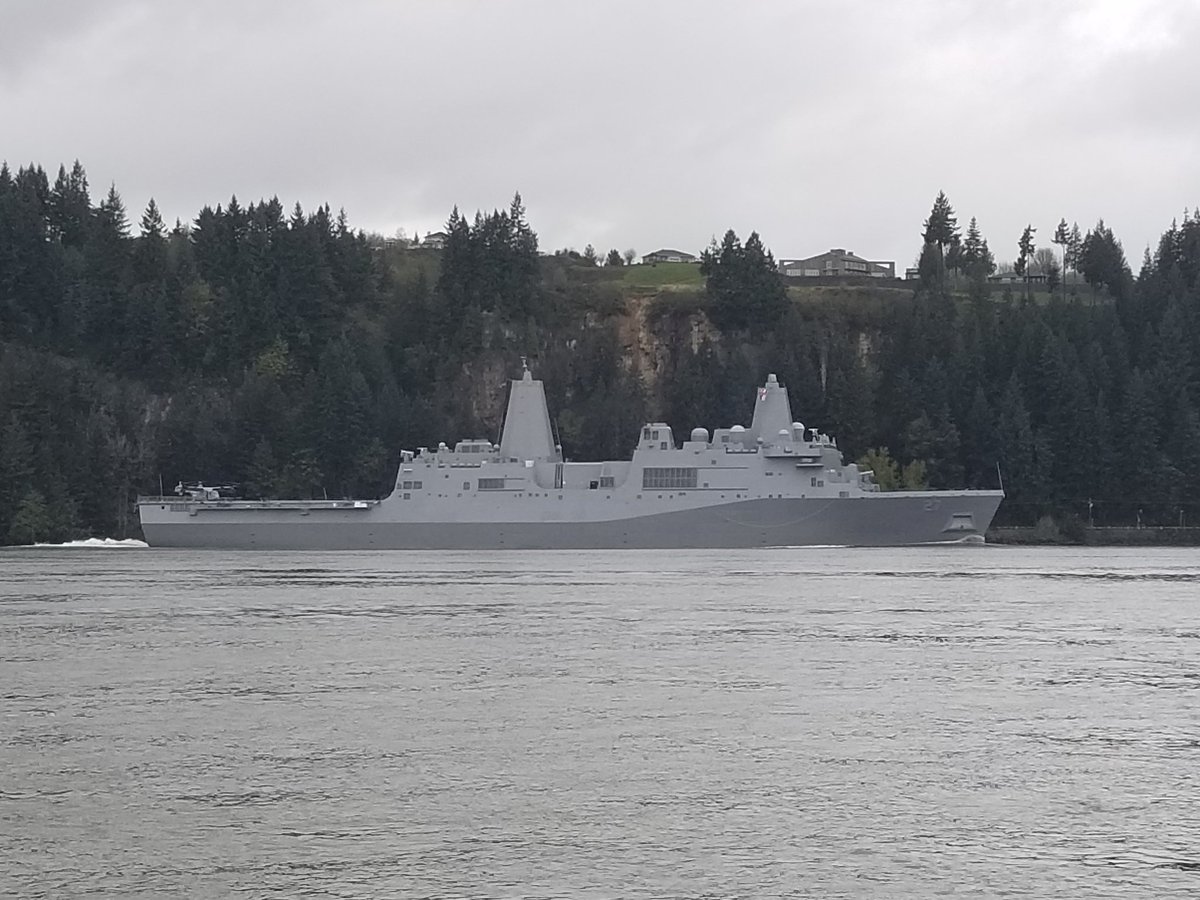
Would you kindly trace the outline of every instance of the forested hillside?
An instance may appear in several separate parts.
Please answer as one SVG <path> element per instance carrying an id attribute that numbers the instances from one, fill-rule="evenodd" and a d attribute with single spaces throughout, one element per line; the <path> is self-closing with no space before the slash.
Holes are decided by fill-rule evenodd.
<path id="1" fill-rule="evenodd" d="M 546 388 L 567 457 L 581 459 L 627 455 L 644 417 L 663 417 L 678 430 L 746 421 L 756 385 L 772 370 L 790 387 L 796 416 L 837 436 L 848 457 L 871 453 L 882 481 L 995 487 L 999 467 L 1008 494 L 1001 520 L 1024 523 L 1052 514 L 1101 524 L 1200 522 L 1200 219 L 1170 225 L 1135 279 L 1112 231 L 1101 222 L 1084 234 L 1061 223 L 1053 239 L 1066 263 L 1042 288 L 989 286 L 994 257 L 974 220 L 962 235 L 949 202 L 939 195 L 923 231 L 913 226 L 921 279 L 911 293 L 854 288 L 818 295 L 785 285 L 757 234 L 742 242 L 731 232 L 704 255 L 700 288 L 633 278 L 620 252 L 542 255 L 518 195 L 509 209 L 467 217 L 451 212 L 445 250 L 432 251 L 373 240 L 328 208 L 287 210 L 277 199 L 204 208 L 191 223 L 164 224 L 153 200 L 133 223 L 115 187 L 96 203 L 79 163 L 50 179 L 39 166 L 0 169 L 0 543 L 138 533 L 133 498 L 191 479 L 239 483 L 246 496 L 375 496 L 388 489 L 399 449 L 470 436 L 496 437 L 507 382 L 527 355 Z M 1055 255 L 1037 249 L 1034 228 L 1008 240 L 1024 273 L 1038 260 L 1049 275 Z"/>

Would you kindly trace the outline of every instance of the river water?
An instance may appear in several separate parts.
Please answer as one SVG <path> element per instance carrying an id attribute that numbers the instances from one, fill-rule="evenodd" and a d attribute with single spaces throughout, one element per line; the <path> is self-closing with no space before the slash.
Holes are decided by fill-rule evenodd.
<path id="1" fill-rule="evenodd" d="M 0 893 L 21 896 L 601 897 L 1200 896 L 1200 550 L 955 548 L 701 552 L 268 554 L 129 550 L 0 552 Z"/>

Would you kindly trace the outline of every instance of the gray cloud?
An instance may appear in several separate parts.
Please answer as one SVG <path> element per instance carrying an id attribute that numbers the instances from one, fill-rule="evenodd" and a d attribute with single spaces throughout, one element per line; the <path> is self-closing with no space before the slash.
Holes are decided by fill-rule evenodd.
<path id="1" fill-rule="evenodd" d="M 821 6 L 769 0 L 740 6 L 705 2 L 379 2 L 174 5 L 132 1 L 8 6 L 0 39 L 0 153 L 13 163 L 82 160 L 97 190 L 114 180 L 134 211 L 153 195 L 168 216 L 192 217 L 202 204 L 277 195 L 287 203 L 345 205 L 354 225 L 377 230 L 437 228 L 455 203 L 468 211 L 504 205 L 519 188 L 544 245 L 700 249 L 713 234 L 757 229 L 779 256 L 804 255 L 838 245 L 907 265 L 916 256 L 921 222 L 939 188 L 946 190 L 963 221 L 975 214 L 998 256 L 1012 257 L 1021 227 L 1032 221 L 1046 241 L 1061 216 L 1087 226 L 1103 215 L 1135 259 L 1183 207 L 1200 202 L 1200 125 L 1190 99 L 1200 68 L 1191 49 L 1200 35 L 1200 9 L 1187 2 L 854 3 Z"/>

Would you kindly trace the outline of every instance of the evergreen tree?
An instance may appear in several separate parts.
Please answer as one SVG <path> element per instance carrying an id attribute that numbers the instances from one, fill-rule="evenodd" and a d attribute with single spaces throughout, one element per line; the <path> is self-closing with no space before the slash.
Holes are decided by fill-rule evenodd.
<path id="1" fill-rule="evenodd" d="M 1135 369 L 1128 382 L 1124 399 L 1122 420 L 1124 432 L 1138 449 L 1137 453 L 1129 455 L 1123 468 L 1125 483 L 1124 511 L 1126 520 L 1132 519 L 1135 510 L 1143 510 L 1143 521 L 1147 511 L 1154 517 L 1154 506 L 1170 501 L 1178 481 L 1178 474 L 1169 465 L 1161 447 L 1161 437 L 1154 413 L 1154 405 L 1148 381 L 1140 370 Z"/>
<path id="2" fill-rule="evenodd" d="M 1029 506 L 1038 504 L 1040 496 L 1035 463 L 1035 441 L 1030 418 L 1017 378 L 1014 374 L 1008 381 L 1002 394 L 997 413 L 998 427 L 998 447 L 1000 455 L 1001 471 L 1006 491 L 1013 504 L 1026 507 L 1026 521 L 1031 523 L 1037 517 L 1028 515 Z"/>
<path id="3" fill-rule="evenodd" d="M 1017 260 L 1014 265 L 1014 269 L 1018 275 L 1022 276 L 1025 284 L 1027 297 L 1029 293 L 1029 264 L 1035 254 L 1036 246 L 1033 237 L 1037 230 L 1028 224 L 1024 230 L 1018 243 L 1019 253 Z"/>
<path id="4" fill-rule="evenodd" d="M 28 492 L 34 473 L 34 449 L 27 432 L 15 413 L 10 412 L 7 420 L 0 432 L 0 534 L 8 534 L 12 516 L 18 504 Z"/>
<path id="5" fill-rule="evenodd" d="M 874 425 L 872 413 L 873 395 L 870 375 L 855 347 L 848 342 L 838 342 L 830 353 L 824 401 L 823 421 L 836 437 L 843 452 L 851 459 L 866 451 L 874 437 Z"/>
<path id="6" fill-rule="evenodd" d="M 1119 305 L 1130 298 L 1131 275 L 1122 247 L 1110 230 L 1101 219 L 1094 228 L 1083 238 L 1078 257 L 1078 270 L 1088 284 L 1095 289 L 1104 288 L 1116 299 Z M 1137 318 L 1137 310 L 1126 307 L 1127 321 Z"/>
<path id="7" fill-rule="evenodd" d="M 124 204 L 114 182 L 110 187 L 108 194 L 97 210 L 97 219 L 101 229 L 110 231 L 113 235 L 123 238 L 129 237 L 129 224 Z"/>
<path id="8" fill-rule="evenodd" d="M 994 417 L 983 388 L 978 386 L 973 395 L 962 433 L 962 450 L 964 465 L 964 479 L 967 487 L 988 489 L 996 487 L 995 465 L 997 460 L 999 441 L 994 424 Z"/>
<path id="9" fill-rule="evenodd" d="M 523 321 L 541 308 L 540 268 L 536 235 L 527 224 L 521 198 L 516 194 L 508 212 L 495 211 L 487 215 L 477 212 L 473 223 L 468 223 L 455 206 L 447 223 L 447 235 L 437 289 L 453 314 L 460 315 L 473 304 L 483 313 L 495 311 L 508 321 Z"/>
<path id="10" fill-rule="evenodd" d="M 957 234 L 952 237 L 946 249 L 945 256 L 945 264 L 948 271 L 952 274 L 956 276 L 963 266 L 963 244 Z"/>
<path id="11" fill-rule="evenodd" d="M 959 257 L 959 262 L 969 281 L 969 290 L 971 298 L 977 300 L 986 298 L 988 294 L 988 285 L 987 278 L 995 271 L 995 261 L 979 230 L 976 219 L 972 216 Z"/>
<path id="12" fill-rule="evenodd" d="M 90 276 L 88 280 L 89 301 L 84 314 L 86 334 L 104 364 L 113 366 L 126 355 L 128 311 L 127 307 L 130 255 L 129 224 L 123 202 L 114 184 L 95 212 L 92 232 L 86 247 Z"/>
<path id="13" fill-rule="evenodd" d="M 665 397 L 666 418 L 679 434 L 687 434 L 691 428 L 699 426 L 715 428 L 723 421 L 722 399 L 718 387 L 722 380 L 723 367 L 710 342 L 706 340 L 700 343 L 695 352 L 689 347 L 682 348 L 675 359 L 671 376 L 666 385 Z"/>
<path id="14" fill-rule="evenodd" d="M 943 408 L 936 411 L 933 417 L 923 412 L 907 426 L 904 436 L 904 445 L 909 456 L 914 460 L 923 463 L 931 486 L 938 489 L 960 488 L 962 480 L 962 468 L 959 462 L 960 438 L 958 430 L 950 418 L 947 410 Z"/>
<path id="15" fill-rule="evenodd" d="M 61 293 L 62 257 L 52 238 L 48 221 L 48 208 L 51 192 L 45 172 L 41 167 L 32 165 L 18 170 L 15 178 L 10 175 L 0 178 L 0 340 L 11 338 L 43 342 L 52 336 L 56 313 L 51 304 Z"/>
<path id="16" fill-rule="evenodd" d="M 1180 391 L 1173 399 L 1171 416 L 1167 424 L 1163 446 L 1167 463 L 1177 475 L 1178 483 L 1174 498 L 1190 508 L 1189 520 L 1195 525 L 1200 515 L 1200 413 L 1186 391 Z"/>
<path id="17" fill-rule="evenodd" d="M 30 544 L 45 540 L 49 535 L 52 525 L 50 515 L 44 496 L 33 488 L 24 495 L 17 507 L 8 531 L 9 540 L 13 543 Z"/>
<path id="18" fill-rule="evenodd" d="M 88 237 L 92 212 L 87 176 L 79 160 L 75 161 L 69 174 L 61 165 L 50 197 L 49 212 L 52 233 L 61 243 L 64 248 L 77 249 L 84 247 Z"/>
<path id="19" fill-rule="evenodd" d="M 1061 247 L 1063 282 L 1065 288 L 1065 276 L 1068 266 L 1068 251 L 1071 240 L 1071 233 L 1066 221 L 1063 217 L 1055 230 L 1052 242 Z"/>
<path id="20" fill-rule="evenodd" d="M 942 287 L 945 279 L 947 247 L 958 244 L 959 240 L 957 221 L 953 210 L 944 192 L 939 191 L 932 208 L 929 218 L 923 224 L 923 249 L 918 264 L 919 277 L 921 285 L 927 288 Z M 956 263 L 960 252 L 956 251 Z"/>
<path id="21" fill-rule="evenodd" d="M 1082 250 L 1083 238 L 1078 223 L 1073 223 L 1065 247 L 1064 268 L 1078 273 L 1080 256 Z"/>
<path id="22" fill-rule="evenodd" d="M 727 231 L 719 247 L 715 242 L 701 256 L 701 273 L 705 276 L 710 315 L 714 323 L 724 330 L 750 329 L 760 333 L 776 325 L 789 306 L 786 289 L 772 255 L 763 245 L 757 233 L 752 231 L 744 246 L 732 229 Z"/>
<path id="23" fill-rule="evenodd" d="M 254 498 L 273 498 L 277 495 L 276 488 L 281 473 L 279 462 L 267 438 L 262 438 L 255 445 L 243 489 L 246 496 Z"/>
<path id="24" fill-rule="evenodd" d="M 933 290 L 940 287 L 944 279 L 944 264 L 939 247 L 934 243 L 927 242 L 923 246 L 918 259 L 918 281 L 921 288 L 928 290 Z"/>
<path id="25" fill-rule="evenodd" d="M 937 244 L 942 253 L 958 236 L 957 219 L 951 206 L 944 192 L 939 191 L 934 203 L 929 217 L 924 224 L 923 241 L 927 244 Z"/>

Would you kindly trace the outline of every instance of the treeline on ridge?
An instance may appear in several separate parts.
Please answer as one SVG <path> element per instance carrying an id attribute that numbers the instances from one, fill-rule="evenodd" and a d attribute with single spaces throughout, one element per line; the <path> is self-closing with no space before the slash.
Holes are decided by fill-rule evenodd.
<path id="1" fill-rule="evenodd" d="M 79 163 L 50 180 L 42 167 L 0 168 L 0 541 L 19 543 L 79 536 L 136 534 L 133 499 L 186 479 L 239 483 L 248 496 L 376 496 L 390 489 L 398 450 L 471 435 L 495 437 L 507 378 L 528 355 L 545 382 L 564 452 L 575 460 L 626 455 L 644 418 L 661 416 L 679 432 L 746 419 L 756 384 L 771 370 L 789 386 L 797 415 L 835 435 L 849 457 L 870 456 L 881 477 L 940 487 L 994 487 L 998 468 L 1009 496 L 1000 513 L 1005 521 L 1032 522 L 1045 513 L 1115 524 L 1195 522 L 1200 515 L 1200 414 L 1196 374 L 1200 295 L 1200 222 L 1192 215 L 1169 227 L 1134 278 L 1115 235 L 1101 223 L 1074 241 L 1064 220 L 1054 236 L 1066 265 L 1037 298 L 1022 284 L 997 293 L 987 280 L 995 261 L 974 220 L 961 238 L 950 202 L 940 195 L 921 235 L 920 279 L 912 295 L 872 306 L 810 300 L 791 292 L 757 234 L 743 242 L 731 231 L 703 255 L 704 292 L 666 305 L 637 296 L 579 254 L 542 255 L 518 195 L 508 209 L 467 217 L 452 211 L 442 252 L 393 248 L 351 229 L 344 213 L 284 207 L 277 199 L 205 207 L 191 223 L 166 226 L 152 200 L 134 226 L 115 187 L 95 204 Z M 1021 237 L 1019 263 L 1030 265 L 1037 251 L 1032 227 Z"/>

